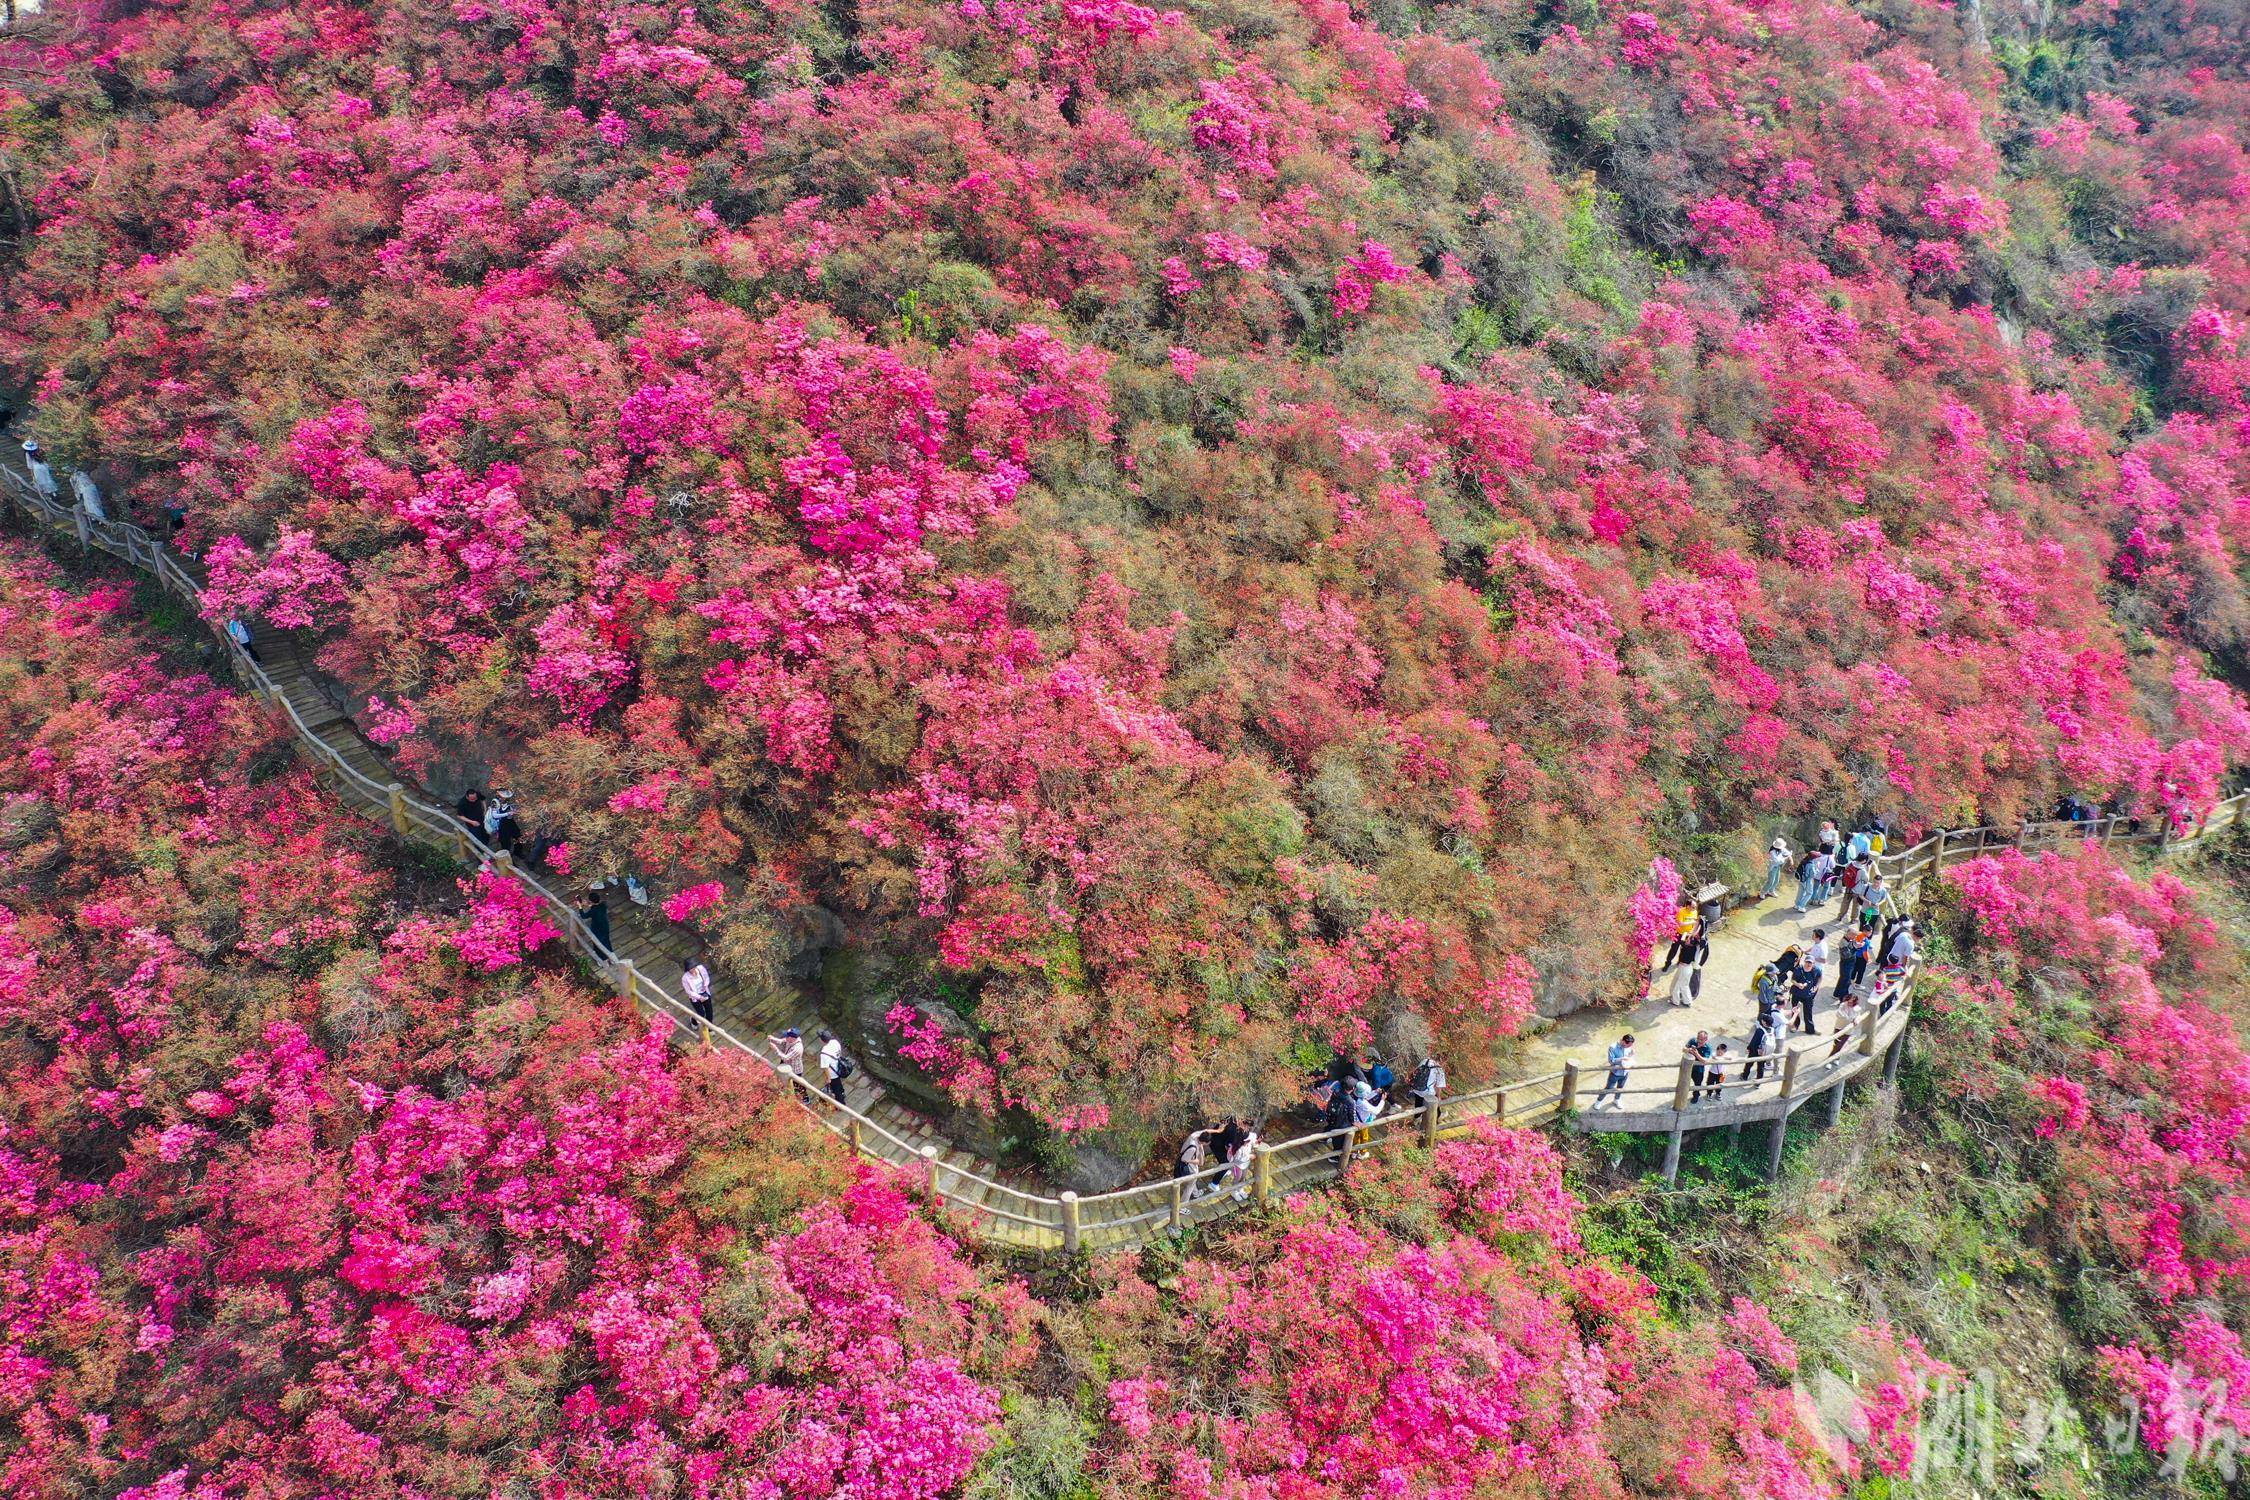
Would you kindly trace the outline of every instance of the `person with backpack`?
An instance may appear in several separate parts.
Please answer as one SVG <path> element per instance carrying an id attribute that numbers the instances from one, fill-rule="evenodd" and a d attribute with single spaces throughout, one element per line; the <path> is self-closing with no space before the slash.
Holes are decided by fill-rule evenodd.
<path id="1" fill-rule="evenodd" d="M 1409 1083 L 1409 1094 L 1425 1109 L 1437 1100 L 1447 1088 L 1447 1076 L 1441 1059 L 1433 1054 L 1424 1058 L 1417 1067 Z"/>
<path id="2" fill-rule="evenodd" d="M 1207 1162 L 1207 1131 L 1198 1130 L 1190 1133 L 1183 1142 L 1175 1162 L 1172 1178 L 1188 1180 L 1189 1185 L 1184 1192 L 1185 1200 L 1192 1201 L 1198 1192 L 1193 1180 L 1204 1170 Z"/>
<path id="3" fill-rule="evenodd" d="M 840 1041 L 829 1030 L 821 1029 L 818 1034 L 821 1045 L 818 1057 L 826 1075 L 826 1092 L 839 1105 L 847 1105 L 845 1082 L 856 1072 L 856 1066 L 846 1054 Z"/>
<path id="4" fill-rule="evenodd" d="M 1605 1099 L 1612 1101 L 1614 1107 L 1622 1108 L 1622 1094 L 1627 1084 L 1636 1041 L 1634 1033 L 1623 1033 L 1607 1050 L 1608 1073 L 1603 1087 L 1596 1095 L 1592 1108 L 1599 1109 Z"/>
<path id="5" fill-rule="evenodd" d="M 1859 892 L 1860 926 L 1872 931 L 1881 919 L 1881 908 L 1889 898 L 1889 891 L 1879 871 L 1871 867 L 1870 876 Z"/>
<path id="6" fill-rule="evenodd" d="M 1692 954 L 1701 921 L 1694 906 L 1684 895 L 1679 902 L 1676 914 L 1676 933 L 1660 972 L 1668 971 L 1678 964 L 1684 954 Z"/>
<path id="7" fill-rule="evenodd" d="M 1798 890 L 1793 906 L 1795 911 L 1803 913 L 1813 904 L 1818 887 L 1818 871 L 1821 855 L 1818 849 L 1808 850 L 1799 862 L 1796 871 Z"/>
<path id="8" fill-rule="evenodd" d="M 1326 1100 L 1322 1123 L 1324 1131 L 1334 1135 L 1333 1153 L 1339 1169 L 1348 1164 L 1352 1138 L 1351 1129 L 1356 1119 L 1350 1079 L 1339 1079 L 1334 1084 Z"/>
<path id="9" fill-rule="evenodd" d="M 1848 933 L 1842 942 L 1839 961 L 1839 976 L 1835 994 L 1839 1002 L 1853 991 L 1867 972 L 1872 950 L 1872 936 L 1866 929 L 1860 928 Z"/>
<path id="10" fill-rule="evenodd" d="M 1772 1067 L 1771 1059 L 1778 1046 L 1776 1019 L 1762 1012 L 1750 1034 L 1748 1041 L 1748 1065 L 1745 1078 L 1762 1080 L 1770 1074 Z"/>

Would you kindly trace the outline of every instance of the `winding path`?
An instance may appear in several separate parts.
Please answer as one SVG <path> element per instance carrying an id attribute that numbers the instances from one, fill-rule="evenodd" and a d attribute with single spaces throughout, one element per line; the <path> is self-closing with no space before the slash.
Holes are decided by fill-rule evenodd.
<path id="1" fill-rule="evenodd" d="M 1518 1127 L 1558 1120 L 1575 1129 L 1668 1134 L 1666 1176 L 1673 1176 L 1687 1132 L 1766 1121 L 1775 1165 L 1790 1118 L 1818 1098 L 1834 1121 L 1848 1083 L 1875 1075 L 1893 1078 L 1911 1016 L 1913 972 L 1848 1035 L 1799 1039 L 1764 1080 L 1736 1080 L 1712 1097 L 1696 1098 L 1678 1048 L 1699 1028 L 1743 1047 L 1753 1008 L 1749 980 L 1757 965 L 1810 934 L 1832 907 L 1801 916 L 1776 897 L 1737 911 L 1714 936 L 1701 997 L 1693 1008 L 1672 1008 L 1658 992 L 1631 1011 L 1580 1011 L 1559 1021 L 1527 1045 L 1520 1076 L 1352 1131 L 1304 1136 L 1260 1146 L 1248 1180 L 1226 1181 L 1222 1170 L 1095 1195 L 1043 1195 L 1003 1181 L 994 1165 L 953 1147 L 930 1121 L 884 1096 L 862 1068 L 841 1107 L 809 1086 L 795 1088 L 800 1103 L 857 1151 L 920 1173 L 930 1202 L 960 1229 L 1002 1246 L 1035 1251 L 1123 1249 L 1332 1178 L 1356 1155 L 1410 1141 L 1427 1144 L 1482 1117 Z M 508 856 L 488 849 L 450 811 L 408 787 L 354 723 L 341 690 L 318 672 L 306 642 L 291 632 L 257 628 L 254 661 L 221 632 L 214 632 L 244 682 L 288 719 L 309 755 L 350 809 L 389 826 L 399 837 L 512 871 Z M 718 979 L 715 1024 L 705 1027 L 671 989 L 694 939 L 648 910 L 613 904 L 611 948 L 597 943 L 569 901 L 528 872 L 514 869 L 581 955 L 626 996 L 668 1021 L 682 1044 L 731 1045 L 772 1067 L 764 1037 L 790 1024 L 810 1034 L 818 1021 L 798 994 Z M 2121 820 L 1948 831 L 1882 860 L 1895 900 L 1908 904 L 1930 873 L 1994 846 L 2044 848 L 2088 838 L 2178 850 L 2243 817 L 2250 793 L 2221 803 L 2183 839 L 2126 830 Z M 41 532 L 128 561 L 194 607 L 202 584 L 195 564 L 129 523 L 99 520 L 36 493 L 16 466 L 0 464 L 0 489 Z M 1617 1106 L 1592 1109 L 1608 1041 L 1625 1029 L 1637 1033 L 1639 1058 Z M 1822 1024 L 1834 1021 L 1824 985 Z"/>

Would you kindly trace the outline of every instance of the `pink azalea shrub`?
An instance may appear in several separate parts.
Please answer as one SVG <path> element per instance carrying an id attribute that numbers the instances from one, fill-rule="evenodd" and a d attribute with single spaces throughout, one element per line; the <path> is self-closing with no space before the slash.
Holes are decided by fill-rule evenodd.
<path id="1" fill-rule="evenodd" d="M 1446 4 L 1393 17 L 1320 0 L 1211 15 L 1102 0 L 871 0 L 857 8 L 463 3 L 441 24 L 398 0 L 202 0 L 123 8 L 52 0 L 67 23 L 17 39 L 0 97 L 25 216 L 7 256 L 0 367 L 37 398 L 30 423 L 65 462 L 105 467 L 120 512 L 182 505 L 213 611 L 299 629 L 408 767 L 503 775 L 592 869 L 636 869 L 685 907 L 699 938 L 780 975 L 817 968 L 841 932 L 876 1018 L 929 966 L 971 1003 L 956 1041 L 995 1082 L 974 1097 L 1047 1133 L 1147 1136 L 1287 1088 L 1303 1046 L 1425 1032 L 1477 1075 L 1524 1016 L 1630 996 L 1668 894 L 1645 870 L 1733 882 L 1776 822 L 1884 813 L 1900 833 L 2040 812 L 2066 791 L 2146 814 L 2191 816 L 2250 749 L 2250 715 L 2213 666 L 2250 650 L 2242 577 L 2250 276 L 2239 233 L 2246 90 L 2232 32 L 2177 0 L 2054 17 L 2055 44 L 2102 87 L 2022 88 L 1994 59 L 2041 54 L 2015 10 L 1656 0 L 1621 8 Z"/>
<path id="2" fill-rule="evenodd" d="M 974 1268 L 894 1185 L 851 1163 L 752 1063 L 676 1053 L 633 1012 L 536 958 L 548 928 L 519 884 L 484 872 L 460 914 L 406 911 L 371 826 L 347 818 L 302 769 L 252 775 L 276 744 L 266 715 L 202 678 L 170 676 L 106 591 L 73 596 L 16 546 L 0 552 L 0 995 L 0 1098 L 0 1491 L 34 1500 L 98 1491 L 179 1500 L 255 1495 L 409 1495 L 533 1486 L 547 1496 L 610 1495 L 667 1482 L 683 1493 L 933 1498 L 956 1492 L 994 1438 L 1001 1382 L 1029 1354 L 1022 1294 Z"/>
<path id="3" fill-rule="evenodd" d="M 2244 990 L 2238 962 L 2183 881 L 2163 870 L 2139 878 L 2093 846 L 2033 859 L 2011 852 L 1954 867 L 1945 878 L 1975 965 L 1956 987 L 1936 986 L 1930 1003 L 1946 1036 L 1935 1057 L 1946 1084 L 1975 1108 L 1995 1111 L 2032 1142 L 2058 1239 L 2076 1258 L 2120 1274 L 2134 1302 L 2128 1337 L 2102 1349 L 2099 1365 L 2117 1402 L 2135 1408 L 2142 1438 L 2160 1456 L 2182 1443 L 2190 1457 L 2209 1459 L 2211 1430 L 2240 1420 L 2232 1405 L 2246 1371 L 2236 1310 L 2250 1286 L 2250 1060 L 2237 1031 Z"/>

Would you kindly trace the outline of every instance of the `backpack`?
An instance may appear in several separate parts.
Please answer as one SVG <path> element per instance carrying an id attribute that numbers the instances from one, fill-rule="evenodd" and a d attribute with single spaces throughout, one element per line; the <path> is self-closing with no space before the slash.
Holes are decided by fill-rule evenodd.
<path id="1" fill-rule="evenodd" d="M 1395 1078 L 1393 1071 L 1385 1064 L 1378 1062 L 1370 1072 L 1369 1081 L 1377 1091 L 1386 1091 L 1393 1085 Z"/>
<path id="2" fill-rule="evenodd" d="M 847 1080 L 857 1072 L 856 1064 L 846 1055 L 839 1055 L 833 1073 L 834 1079 L 839 1082 Z"/>

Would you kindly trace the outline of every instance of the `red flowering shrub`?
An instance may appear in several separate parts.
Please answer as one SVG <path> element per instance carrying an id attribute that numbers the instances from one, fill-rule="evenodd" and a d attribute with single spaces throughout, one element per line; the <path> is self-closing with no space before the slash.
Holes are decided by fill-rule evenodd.
<path id="1" fill-rule="evenodd" d="M 1798 1372 L 1794 1346 L 1750 1303 L 1716 1326 L 1684 1332 L 1656 1317 L 1648 1284 L 1582 1252 L 1558 1157 L 1540 1136 L 1485 1125 L 1438 1148 L 1435 1174 L 1386 1179 L 1410 1201 L 1386 1204 L 1389 1216 L 1434 1209 L 1439 1230 L 1420 1244 L 1381 1230 L 1335 1201 L 1299 1201 L 1278 1232 L 1239 1232 L 1180 1272 L 1176 1333 L 1135 1274 L 1117 1271 L 1089 1318 L 1097 1334 L 1125 1350 L 1109 1384 L 1101 1469 L 1108 1493 L 1295 1498 L 1362 1492 L 1467 1497 L 1526 1484 L 1542 1495 L 1835 1496 L 1862 1465 L 1900 1474 L 1912 1458 L 1916 1399 L 1933 1366 L 1910 1341 L 1865 1329 L 1872 1371 L 1909 1396 L 1899 1401 L 1872 1385 L 1866 1423 L 1840 1474 L 1796 1413 L 1788 1382 Z M 1175 1339 L 1177 1362 L 1150 1361 L 1145 1352 L 1160 1327 Z"/>
<path id="2" fill-rule="evenodd" d="M 2058 1241 L 2080 1262 L 2122 1275 L 2132 1306 L 2089 1330 L 2118 1398 L 2137 1407 L 2142 1437 L 2158 1455 L 2182 1443 L 2184 1457 L 2209 1458 L 2206 1429 L 2241 1420 L 2223 1392 L 2240 1389 L 2242 1311 L 2250 1291 L 2250 1060 L 2237 1031 L 2245 994 L 2238 966 L 2181 881 L 2161 871 L 2139 880 L 2093 846 L 2075 855 L 2027 859 L 2012 852 L 1955 867 L 1946 877 L 1976 960 L 1971 977 L 1932 996 L 1944 1039 L 1933 1055 L 1945 1085 L 1977 1109 L 1995 1111 L 2035 1153 Z"/>
<path id="3" fill-rule="evenodd" d="M 893 1186 L 864 1176 L 752 1066 L 720 1055 L 679 1058 L 629 1010 L 526 958 L 552 932 L 515 884 L 480 876 L 465 915 L 403 914 L 371 830 L 344 818 L 303 769 L 274 770 L 276 731 L 245 699 L 161 667 L 106 589 L 75 596 L 13 546 L 0 560 L 0 1269 L 0 1489 L 13 1496 L 412 1495 L 531 1485 L 552 1496 L 623 1493 L 935 1496 L 956 1490 L 991 1441 L 999 1379 L 1023 1358 L 1024 1300 L 970 1267 Z"/>
<path id="4" fill-rule="evenodd" d="M 1489 1058 L 1523 1017 L 1630 993 L 1651 927 L 1644 869 L 1737 879 L 1743 828 L 1778 815 L 1885 812 L 1903 829 L 2022 815 L 2068 790 L 2141 810 L 2205 798 L 2250 745 L 2250 719 L 2215 675 L 2250 644 L 2239 571 L 2250 278 L 2239 236 L 2244 88 L 2230 32 L 2174 3 L 2064 18 L 2073 82 L 2031 77 L 2025 19 L 1966 7 L 1654 0 L 1639 9 L 1450 3 L 1395 13 L 1313 0 L 1198 13 L 1111 3 L 921 0 L 755 7 L 200 0 L 147 8 L 54 0 L 52 45 L 8 77 L 23 226 L 1 254 L 0 363 L 37 394 L 36 430 L 67 464 L 106 465 L 122 508 L 178 501 L 213 573 L 208 608 L 306 628 L 404 762 L 444 781 L 494 767 L 587 872 L 638 869 L 737 973 L 830 970 L 855 1021 L 937 1003 L 977 1104 L 1054 1133 L 1115 1126 L 1124 1145 L 1188 1117 L 1280 1096 L 1306 1043 L 1429 1033 L 1460 1059 Z"/>

